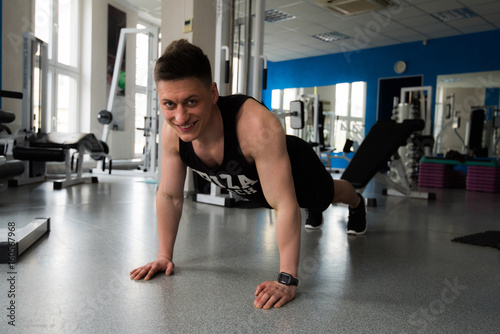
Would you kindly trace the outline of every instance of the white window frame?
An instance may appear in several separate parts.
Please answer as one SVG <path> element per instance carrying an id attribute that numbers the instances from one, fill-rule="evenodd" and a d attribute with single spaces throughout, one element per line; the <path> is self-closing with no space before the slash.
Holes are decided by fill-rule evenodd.
<path id="1" fill-rule="evenodd" d="M 137 113 L 139 109 L 137 105 L 138 95 L 140 95 L 144 97 L 147 104 L 147 87 L 139 84 L 137 76 L 137 72 L 140 67 L 138 63 L 139 57 L 137 57 L 137 53 L 139 49 L 139 44 L 138 40 L 140 33 L 135 36 L 136 40 L 136 47 L 135 51 L 136 53 L 135 62 L 136 60 L 135 68 L 136 70 L 134 82 L 135 88 L 135 95 L 134 99 L 136 106 L 134 109 L 134 124 L 135 128 L 134 135 L 134 157 L 139 158 L 143 156 L 142 150 L 138 145 L 146 142 L 145 138 L 141 132 L 144 131 L 140 129 L 144 126 L 144 123 L 138 122 Z M 137 23 L 136 28 L 138 29 L 149 28 L 150 25 L 142 21 Z"/>
<path id="2" fill-rule="evenodd" d="M 347 110 L 347 115 L 339 115 L 336 112 L 336 117 L 338 121 L 343 121 L 339 124 L 345 123 L 347 125 L 344 127 L 336 127 L 336 131 L 334 135 L 334 147 L 339 150 L 343 147 L 345 143 L 337 142 L 337 136 L 339 132 L 346 132 L 345 139 L 350 139 L 360 144 L 364 138 L 364 130 L 366 115 L 366 89 L 367 85 L 366 82 L 357 81 L 357 82 L 348 83 Z M 354 83 L 362 83 L 362 94 L 364 97 L 361 102 L 360 106 L 362 113 L 362 117 L 353 116 L 352 89 Z M 356 129 L 357 123 L 363 124 L 363 129 Z"/>
<path id="3" fill-rule="evenodd" d="M 49 43 L 49 93 L 48 102 L 49 114 L 51 119 L 49 131 L 58 131 L 57 126 L 57 109 L 58 93 L 59 89 L 58 80 L 58 75 L 66 76 L 74 80 L 76 84 L 74 95 L 70 101 L 68 118 L 69 122 L 67 131 L 75 132 L 79 132 L 79 117 L 80 113 L 78 112 L 80 104 L 80 77 L 81 59 L 80 55 L 81 33 L 81 29 L 77 27 L 77 36 L 73 39 L 74 43 L 71 48 L 76 48 L 76 65 L 72 66 L 58 62 L 58 22 L 59 2 L 68 0 L 50 0 L 52 4 L 51 12 L 50 33 L 50 40 L 45 42 Z M 81 0 L 70 0 L 77 3 L 77 11 L 76 18 L 77 22 L 72 22 L 78 27 L 80 27 L 81 17 Z"/>

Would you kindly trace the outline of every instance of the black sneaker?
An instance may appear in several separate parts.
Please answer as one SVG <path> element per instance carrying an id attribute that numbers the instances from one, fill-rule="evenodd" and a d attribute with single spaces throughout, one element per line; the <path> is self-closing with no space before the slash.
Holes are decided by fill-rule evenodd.
<path id="1" fill-rule="evenodd" d="M 366 217 L 365 200 L 359 193 L 360 201 L 358 207 L 354 208 L 349 207 L 349 215 L 347 227 L 347 234 L 354 235 L 360 235 L 365 233 L 367 228 L 366 227 Z"/>
<path id="2" fill-rule="evenodd" d="M 307 216 L 305 226 L 306 229 L 319 229 L 323 224 L 323 219 L 322 212 L 320 211 L 313 211 L 306 209 Z"/>

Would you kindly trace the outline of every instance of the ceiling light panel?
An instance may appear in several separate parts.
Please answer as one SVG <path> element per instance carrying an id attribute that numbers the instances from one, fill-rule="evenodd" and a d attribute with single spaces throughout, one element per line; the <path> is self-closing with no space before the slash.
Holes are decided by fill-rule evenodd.
<path id="1" fill-rule="evenodd" d="M 331 42 L 348 39 L 350 38 L 349 36 L 336 32 L 327 32 L 329 33 L 324 33 L 315 35 L 312 37 L 314 37 L 321 40 L 325 42 Z"/>
<path id="2" fill-rule="evenodd" d="M 296 18 L 295 17 L 295 16 L 276 9 L 265 10 L 265 15 L 264 20 L 269 23 L 272 23 L 287 20 Z"/>
<path id="3" fill-rule="evenodd" d="M 315 4 L 326 8 L 332 11 L 341 16 L 348 16 L 359 15 L 367 12 L 374 11 L 378 11 L 390 7 L 395 8 L 399 8 L 400 2 L 399 0 L 397 3 L 391 0 L 317 0 Z"/>
<path id="4" fill-rule="evenodd" d="M 445 22 L 464 19 L 471 18 L 477 16 L 477 14 L 468 8 L 461 8 L 457 9 L 449 10 L 430 14 L 434 17 L 443 22 Z"/>

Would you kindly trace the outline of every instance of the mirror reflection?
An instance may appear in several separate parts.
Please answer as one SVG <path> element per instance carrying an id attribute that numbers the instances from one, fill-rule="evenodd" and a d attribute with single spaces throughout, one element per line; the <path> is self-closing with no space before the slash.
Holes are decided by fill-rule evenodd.
<path id="1" fill-rule="evenodd" d="M 445 154 L 451 151 L 470 156 L 485 157 L 498 157 L 499 121 L 500 85 L 500 71 L 468 73 L 446 75 L 437 76 L 437 85 L 434 126 L 434 135 L 436 142 L 433 154 Z"/>

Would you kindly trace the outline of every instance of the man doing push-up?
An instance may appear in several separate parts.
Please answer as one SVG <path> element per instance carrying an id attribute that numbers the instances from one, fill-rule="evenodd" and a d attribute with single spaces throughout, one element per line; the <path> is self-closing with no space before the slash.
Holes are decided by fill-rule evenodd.
<path id="1" fill-rule="evenodd" d="M 219 96 L 217 85 L 212 82 L 211 67 L 208 59 L 201 49 L 182 39 L 171 43 L 156 63 L 154 74 L 162 113 L 165 119 L 162 134 L 161 178 L 156 199 L 159 242 L 158 256 L 156 260 L 131 271 L 131 279 L 150 279 L 157 271 L 165 271 L 167 276 L 174 272 L 173 251 L 183 205 L 184 183 L 188 166 L 200 175 L 222 187 L 275 210 L 277 219 L 276 232 L 280 257 L 279 280 L 264 282 L 257 286 L 254 305 L 259 308 L 281 307 L 295 297 L 298 281 L 297 277 L 299 264 L 301 225 L 301 207 L 307 209 L 306 228 L 319 228 L 323 223 L 322 213 L 331 203 L 343 203 L 349 206 L 347 234 L 363 234 L 366 230 L 365 207 L 363 198 L 358 194 L 350 183 L 344 180 L 333 180 L 311 147 L 298 137 L 286 136 L 280 122 L 274 114 L 254 99 L 245 95 Z"/>

